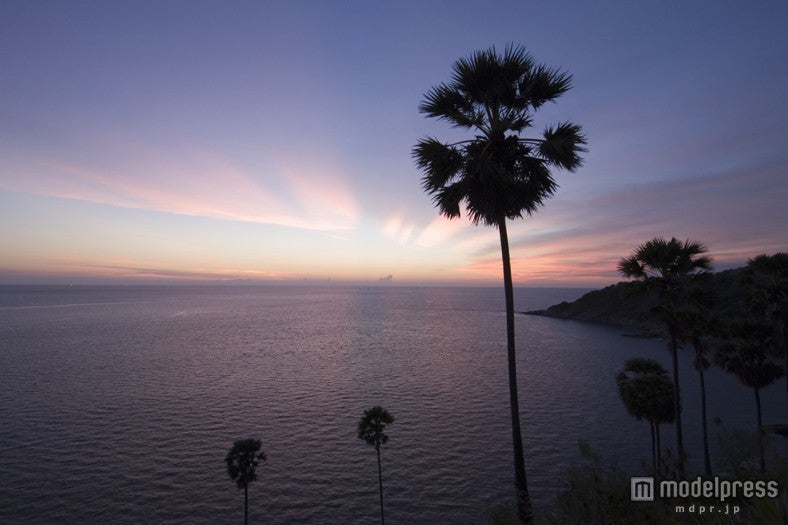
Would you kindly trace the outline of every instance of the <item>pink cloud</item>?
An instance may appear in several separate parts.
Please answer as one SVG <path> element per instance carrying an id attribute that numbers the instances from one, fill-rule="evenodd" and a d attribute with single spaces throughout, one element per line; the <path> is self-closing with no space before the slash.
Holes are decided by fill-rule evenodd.
<path id="1" fill-rule="evenodd" d="M 470 227 L 468 220 L 449 219 L 442 215 L 438 215 L 423 229 L 415 241 L 418 246 L 427 247 L 431 247 L 446 242 L 465 230 Z"/>
<path id="2" fill-rule="evenodd" d="M 227 220 L 252 222 L 313 230 L 340 231 L 353 228 L 358 217 L 358 209 L 352 194 L 335 180 L 303 176 L 290 172 L 281 175 L 289 182 L 290 190 L 301 206 L 294 206 L 281 195 L 266 188 L 261 177 L 256 177 L 221 158 L 207 153 L 198 153 L 176 163 L 168 158 L 138 159 L 107 169 L 70 162 L 59 159 L 39 158 L 19 159 L 3 168 L 5 175 L 0 180 L 0 187 L 11 190 L 87 201 L 121 207 L 142 209 Z"/>
<path id="3" fill-rule="evenodd" d="M 360 216 L 359 206 L 354 195 L 346 182 L 336 169 L 326 164 L 319 167 L 313 166 L 303 166 L 290 163 L 280 166 L 279 170 L 284 182 L 289 188 L 291 197 L 300 205 L 300 209 L 309 223 L 315 225 L 314 229 L 339 230 L 354 228 Z"/>

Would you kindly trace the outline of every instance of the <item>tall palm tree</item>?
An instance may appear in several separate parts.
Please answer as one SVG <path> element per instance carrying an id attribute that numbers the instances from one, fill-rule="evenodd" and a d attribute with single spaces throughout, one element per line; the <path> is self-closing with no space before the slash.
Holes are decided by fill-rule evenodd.
<path id="1" fill-rule="evenodd" d="M 762 416 L 760 390 L 775 381 L 783 375 L 782 366 L 770 361 L 769 352 L 775 344 L 771 327 L 759 321 L 745 319 L 727 323 L 725 342 L 719 347 L 715 357 L 715 362 L 728 372 L 735 374 L 742 384 L 754 390 L 756 405 L 758 444 L 759 448 L 759 462 L 761 472 L 765 472 L 765 465 Z"/>
<path id="2" fill-rule="evenodd" d="M 770 256 L 764 254 L 756 256 L 748 261 L 744 277 L 751 290 L 748 297 L 751 309 L 762 312 L 774 323 L 781 349 L 785 372 L 785 384 L 786 394 L 788 398 L 788 253 L 781 252 Z"/>
<path id="3" fill-rule="evenodd" d="M 625 367 L 616 377 L 619 394 L 629 413 L 638 420 L 644 419 L 649 422 L 651 437 L 652 461 L 654 472 L 658 473 L 658 467 L 661 463 L 660 424 L 673 422 L 675 415 L 673 401 L 673 384 L 667 376 L 667 372 L 658 361 L 644 358 L 633 358 L 625 362 Z"/>
<path id="4" fill-rule="evenodd" d="M 665 324 L 667 331 L 668 346 L 672 359 L 674 391 L 674 407 L 676 418 L 677 451 L 679 459 L 679 472 L 682 477 L 685 471 L 684 467 L 685 455 L 683 441 L 678 360 L 677 352 L 679 347 L 680 327 L 677 310 L 688 302 L 692 281 L 711 270 L 711 257 L 705 254 L 709 251 L 704 245 L 690 240 L 682 242 L 673 237 L 669 241 L 661 237 L 656 237 L 637 247 L 633 255 L 619 260 L 618 269 L 624 276 L 637 279 L 643 282 L 646 289 L 656 290 L 661 303 L 654 311 L 660 320 Z"/>
<path id="5" fill-rule="evenodd" d="M 693 366 L 699 374 L 699 382 L 701 393 L 701 410 L 703 447 L 705 472 L 708 477 L 712 477 L 712 471 L 709 448 L 707 417 L 707 410 L 705 376 L 705 371 L 710 367 L 710 362 L 708 359 L 709 348 L 707 324 L 708 322 L 699 311 L 691 322 L 693 323 L 688 334 L 689 341 L 693 348 L 694 352 Z"/>
<path id="6" fill-rule="evenodd" d="M 236 484 L 239 489 L 244 488 L 244 523 L 248 524 L 248 484 L 257 479 L 256 469 L 260 461 L 265 461 L 266 457 L 264 453 L 260 451 L 261 447 L 261 441 L 254 439 L 245 439 L 235 441 L 232 447 L 229 451 L 225 459 L 229 476 Z"/>
<path id="7" fill-rule="evenodd" d="M 388 441 L 388 436 L 383 432 L 386 426 L 394 422 L 393 416 L 386 410 L 379 406 L 375 406 L 366 410 L 358 424 L 357 433 L 358 438 L 362 439 L 368 444 L 375 447 L 377 455 L 379 479 L 380 509 L 381 521 L 381 525 L 384 525 L 383 489 L 380 447 Z"/>
<path id="8" fill-rule="evenodd" d="M 473 138 L 450 144 L 431 138 L 421 139 L 412 150 L 416 163 L 423 173 L 422 186 L 432 197 L 441 214 L 449 218 L 460 218 L 462 204 L 473 224 L 481 223 L 498 228 L 501 247 L 506 308 L 510 408 L 511 412 L 515 478 L 519 520 L 525 523 L 533 523 L 533 514 L 526 480 L 517 386 L 512 274 L 506 220 L 521 218 L 536 211 L 558 189 L 550 170 L 556 168 L 572 171 L 579 167 L 586 142 L 579 125 L 567 122 L 547 127 L 538 138 L 523 137 L 522 133 L 532 126 L 533 113 L 544 104 L 554 100 L 571 88 L 571 75 L 537 64 L 523 47 L 509 45 L 501 55 L 493 48 L 477 52 L 454 62 L 452 81 L 430 88 L 418 109 L 429 117 L 445 121 L 455 127 L 473 133 Z"/>
<path id="9" fill-rule="evenodd" d="M 709 356 L 711 335 L 716 332 L 716 326 L 719 324 L 715 317 L 713 308 L 716 301 L 716 296 L 708 285 L 708 280 L 701 277 L 697 278 L 696 286 L 690 291 L 690 304 L 680 308 L 676 315 L 681 339 L 691 345 L 694 351 L 693 367 L 698 372 L 701 395 L 701 415 L 703 448 L 705 472 L 708 477 L 712 477 L 712 473 L 708 435 L 706 387 L 705 382 L 705 372 L 710 366 Z"/>

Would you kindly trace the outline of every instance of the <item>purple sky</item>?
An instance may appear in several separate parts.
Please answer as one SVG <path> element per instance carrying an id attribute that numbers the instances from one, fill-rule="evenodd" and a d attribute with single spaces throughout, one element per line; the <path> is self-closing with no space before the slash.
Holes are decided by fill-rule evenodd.
<path id="1" fill-rule="evenodd" d="M 460 133 L 417 113 L 418 102 L 432 85 L 449 79 L 453 61 L 476 50 L 522 43 L 537 60 L 573 73 L 573 89 L 537 115 L 537 134 L 545 124 L 569 120 L 583 125 L 590 143 L 584 166 L 574 173 L 556 173 L 561 189 L 537 214 L 509 226 L 515 278 L 520 284 L 597 286 L 617 282 L 616 261 L 653 236 L 692 238 L 708 245 L 719 269 L 741 265 L 754 255 L 788 250 L 788 105 L 784 102 L 788 87 L 788 5 L 785 1 L 743 2 L 297 2 L 100 1 L 56 2 L 3 0 L 0 13 L 0 283 L 73 282 L 129 282 L 162 279 L 324 279 L 370 281 L 392 274 L 395 282 L 499 282 L 500 252 L 496 230 L 441 218 L 420 187 L 420 174 L 409 155 L 413 145 L 426 134 L 448 139 Z"/>

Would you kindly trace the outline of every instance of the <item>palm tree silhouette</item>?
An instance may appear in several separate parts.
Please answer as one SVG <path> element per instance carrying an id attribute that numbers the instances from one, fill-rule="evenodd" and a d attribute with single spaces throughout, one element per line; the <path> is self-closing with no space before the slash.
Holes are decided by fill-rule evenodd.
<path id="1" fill-rule="evenodd" d="M 394 420 L 393 416 L 386 410 L 379 406 L 375 406 L 365 411 L 361 419 L 358 424 L 357 432 L 357 436 L 368 444 L 375 447 L 377 455 L 379 478 L 380 509 L 381 519 L 381 525 L 384 523 L 382 471 L 380 449 L 381 445 L 387 443 L 389 437 L 383 432 L 387 424 L 392 424 Z"/>
<path id="2" fill-rule="evenodd" d="M 705 372 L 711 366 L 708 358 L 710 347 L 710 335 L 714 330 L 715 322 L 711 308 L 710 296 L 699 302 L 694 300 L 694 304 L 679 311 L 677 315 L 680 326 L 679 330 L 682 339 L 690 343 L 694 351 L 693 366 L 699 375 L 699 382 L 701 393 L 701 412 L 703 449 L 705 473 L 708 477 L 712 476 L 708 437 L 706 388 L 705 381 Z"/>
<path id="3" fill-rule="evenodd" d="M 225 458 L 228 474 L 231 480 L 235 481 L 239 489 L 244 488 L 244 524 L 248 523 L 248 484 L 257 479 L 256 468 L 260 461 L 265 461 L 266 457 L 264 453 L 260 451 L 262 441 L 253 439 L 236 440 Z"/>
<path id="4" fill-rule="evenodd" d="M 745 282 L 750 288 L 748 302 L 752 310 L 763 312 L 774 324 L 780 343 L 785 371 L 785 384 L 786 394 L 788 398 L 788 253 L 781 252 L 770 256 L 764 254 L 756 256 L 748 261 L 744 278 Z"/>
<path id="5" fill-rule="evenodd" d="M 547 127 L 540 138 L 526 138 L 520 134 L 531 126 L 534 112 L 547 102 L 553 101 L 571 88 L 571 75 L 537 64 L 521 46 L 508 45 L 502 55 L 493 48 L 475 53 L 454 63 L 451 83 L 440 83 L 428 91 L 418 109 L 429 117 L 446 121 L 455 127 L 475 133 L 473 138 L 451 144 L 432 138 L 421 139 L 413 149 L 414 160 L 423 173 L 422 186 L 431 195 L 441 214 L 451 219 L 460 217 L 463 203 L 471 221 L 498 228 L 500 238 L 507 318 L 507 351 L 515 478 L 519 520 L 525 523 L 533 523 L 533 513 L 526 480 L 517 388 L 513 291 L 510 257 L 506 220 L 521 218 L 536 211 L 558 188 L 550 169 L 557 168 L 573 171 L 579 166 L 586 142 L 579 125 L 568 123 Z"/>
<path id="6" fill-rule="evenodd" d="M 727 371 L 736 375 L 741 383 L 754 390 L 756 406 L 759 454 L 759 464 L 761 472 L 765 472 L 765 464 L 762 416 L 760 390 L 775 381 L 783 375 L 782 366 L 770 361 L 769 352 L 775 345 L 771 326 L 755 320 L 741 319 L 727 323 L 725 342 L 719 347 L 715 357 L 715 362 Z"/>
<path id="7" fill-rule="evenodd" d="M 654 310 L 655 315 L 666 325 L 669 350 L 673 361 L 674 405 L 676 420 L 677 449 L 680 475 L 684 476 L 684 467 L 685 455 L 683 442 L 678 361 L 677 351 L 679 346 L 680 328 L 677 310 L 688 302 L 691 285 L 697 277 L 711 271 L 711 258 L 705 254 L 709 251 L 704 245 L 690 240 L 682 242 L 673 237 L 669 241 L 657 236 L 638 247 L 630 257 L 622 258 L 617 267 L 624 276 L 641 280 L 647 289 L 656 290 L 662 303 Z"/>
<path id="8" fill-rule="evenodd" d="M 673 403 L 673 384 L 667 376 L 667 372 L 658 361 L 644 358 L 634 358 L 625 362 L 625 367 L 616 377 L 619 394 L 629 413 L 638 420 L 644 419 L 649 422 L 651 434 L 652 462 L 655 475 L 658 471 L 658 467 L 661 463 L 660 425 L 674 421 L 675 413 Z"/>

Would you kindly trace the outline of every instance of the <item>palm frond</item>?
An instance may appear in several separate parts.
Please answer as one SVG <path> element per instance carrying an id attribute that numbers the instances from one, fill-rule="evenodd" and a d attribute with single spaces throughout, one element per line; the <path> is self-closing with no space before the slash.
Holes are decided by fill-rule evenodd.
<path id="1" fill-rule="evenodd" d="M 544 65 L 539 65 L 528 70 L 527 74 L 522 75 L 519 79 L 518 84 L 518 89 L 519 95 L 523 102 L 535 109 L 539 108 L 546 102 L 553 101 L 571 88 L 572 76 L 557 69 L 547 67 Z"/>
<path id="2" fill-rule="evenodd" d="M 520 208 L 530 215 L 558 190 L 558 185 L 552 176 L 551 172 L 542 160 L 532 156 L 520 156 L 514 170 L 514 176 L 520 190 L 514 193 L 518 201 L 516 207 Z M 508 215 L 509 218 L 515 218 Z"/>
<path id="3" fill-rule="evenodd" d="M 461 170 L 463 163 L 463 155 L 456 147 L 452 147 L 432 138 L 428 138 L 419 141 L 412 151 L 412 155 L 424 174 L 422 181 L 422 187 L 429 193 L 433 193 L 448 183 Z"/>
<path id="4" fill-rule="evenodd" d="M 450 219 L 461 217 L 461 204 L 466 195 L 465 182 L 460 181 L 452 184 L 445 185 L 434 192 L 433 199 L 441 214 Z"/>
<path id="5" fill-rule="evenodd" d="M 532 126 L 533 119 L 529 112 L 518 110 L 513 108 L 509 108 L 502 111 L 500 120 L 502 128 L 513 132 L 518 133 L 527 128 Z"/>
<path id="6" fill-rule="evenodd" d="M 467 129 L 483 126 L 483 115 L 478 114 L 472 104 L 456 89 L 445 84 L 441 84 L 430 89 L 425 95 L 425 99 L 419 106 L 419 111 L 426 114 L 430 117 L 435 118 L 449 122 L 452 126 Z"/>
<path id="7" fill-rule="evenodd" d="M 506 80 L 516 80 L 523 76 L 526 72 L 531 71 L 534 67 L 535 62 L 531 54 L 521 45 L 511 43 L 506 45 L 501 61 L 502 67 L 511 72 Z"/>
<path id="8" fill-rule="evenodd" d="M 454 88 L 465 96 L 466 100 L 478 106 L 494 105 L 511 94 L 506 92 L 512 90 L 512 85 L 509 77 L 512 73 L 503 67 L 501 57 L 496 53 L 495 48 L 475 52 L 470 57 L 457 60 L 454 65 L 452 79 Z"/>
<path id="9" fill-rule="evenodd" d="M 586 139 L 579 125 L 566 122 L 559 124 L 554 127 L 550 126 L 545 129 L 543 134 L 544 140 L 540 143 L 539 148 L 540 154 L 550 163 L 570 171 L 574 170 L 582 164 L 582 160 L 580 153 L 587 151 L 584 146 L 587 144 Z"/>
<path id="10" fill-rule="evenodd" d="M 701 243 L 686 239 L 678 251 L 677 258 L 677 267 L 680 273 L 687 273 L 708 272 L 712 270 L 712 258 L 707 255 L 709 249 Z"/>
<path id="11" fill-rule="evenodd" d="M 641 279 L 646 277 L 645 269 L 636 256 L 631 256 L 629 257 L 621 258 L 618 263 L 618 271 L 627 277 Z"/>

